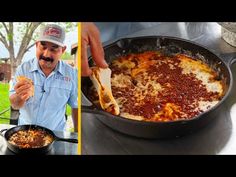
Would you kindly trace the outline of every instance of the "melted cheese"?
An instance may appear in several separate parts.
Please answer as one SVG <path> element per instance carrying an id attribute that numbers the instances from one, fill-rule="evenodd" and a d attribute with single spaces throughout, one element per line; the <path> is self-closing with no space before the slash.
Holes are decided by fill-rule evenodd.
<path id="1" fill-rule="evenodd" d="M 110 67 L 116 67 L 119 69 L 111 78 L 111 85 L 115 90 L 114 95 L 120 95 L 114 98 L 120 109 L 120 116 L 130 119 L 142 121 L 157 121 L 166 122 L 171 120 L 188 119 L 193 117 L 209 109 L 217 104 L 224 93 L 223 81 L 215 79 L 217 75 L 217 73 L 200 60 L 193 59 L 190 57 L 183 55 L 176 55 L 174 59 L 170 57 L 166 57 L 159 53 L 154 51 L 155 52 L 146 52 L 138 54 L 132 54 L 117 59 L 113 61 Z M 198 99 L 190 97 L 192 95 L 188 95 L 189 100 L 186 101 L 185 93 L 178 100 L 178 95 L 173 99 L 178 101 L 173 103 L 171 95 L 169 96 L 171 90 L 175 89 L 178 94 L 183 93 L 177 89 L 181 86 L 181 82 L 176 85 L 174 80 L 176 75 L 174 73 L 179 71 L 180 69 L 182 73 L 177 76 L 181 79 L 181 75 L 187 77 L 188 75 L 194 78 L 197 82 L 193 81 L 195 85 L 199 84 L 207 90 L 205 91 L 210 93 L 215 96 L 211 98 L 201 98 L 196 89 L 195 92 Z M 152 67 L 162 69 L 162 73 L 156 68 L 153 75 Z M 158 82 L 158 78 L 162 78 L 168 82 Z M 181 100 L 183 100 L 184 107 L 181 106 Z M 159 95 L 161 94 L 162 96 L 161 101 Z M 165 68 L 167 68 L 168 72 L 165 72 Z M 189 101 L 191 104 L 186 105 Z M 185 88 L 184 92 L 188 92 Z M 167 100 L 163 100 L 166 96 Z M 212 100 L 210 102 L 206 99 Z M 169 75 L 172 71 L 172 75 Z M 204 89 L 200 90 L 204 92 Z"/>
<path id="2" fill-rule="evenodd" d="M 205 64 L 199 61 L 194 60 L 186 56 L 182 55 L 178 55 L 178 56 L 181 60 L 180 66 L 183 70 L 183 74 L 188 74 L 192 73 L 196 75 L 196 78 L 202 81 L 203 85 L 205 85 L 208 91 L 217 92 L 219 92 L 220 95 L 223 95 L 223 89 L 221 81 L 219 81 L 213 80 L 214 75 L 213 72 L 210 67 L 209 67 Z"/>

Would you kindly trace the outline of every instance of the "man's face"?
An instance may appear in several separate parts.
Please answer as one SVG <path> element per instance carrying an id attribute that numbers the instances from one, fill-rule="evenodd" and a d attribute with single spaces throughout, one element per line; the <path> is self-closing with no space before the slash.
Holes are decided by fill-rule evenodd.
<path id="1" fill-rule="evenodd" d="M 64 52 L 66 48 L 67 47 L 62 47 L 53 43 L 44 41 L 41 41 L 36 43 L 36 56 L 39 61 L 39 64 L 41 68 L 46 69 L 54 69 L 58 62 L 58 61 Z"/>

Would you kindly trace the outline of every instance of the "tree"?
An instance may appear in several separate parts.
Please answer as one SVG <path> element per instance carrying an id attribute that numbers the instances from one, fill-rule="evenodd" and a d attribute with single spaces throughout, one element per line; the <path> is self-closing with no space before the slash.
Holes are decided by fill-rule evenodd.
<path id="1" fill-rule="evenodd" d="M 61 59 L 64 60 L 73 60 L 73 58 L 69 52 L 65 52 L 62 56 Z"/>
<path id="2" fill-rule="evenodd" d="M 7 23 L 5 22 L 1 22 L 0 31 L 0 40 L 3 44 L 9 53 L 9 55 L 11 66 L 11 73 L 14 75 L 16 68 L 21 62 L 22 59 L 24 55 L 33 45 L 34 44 L 30 44 L 34 32 L 41 23 L 40 22 L 26 23 L 19 24 L 18 23 L 17 28 L 18 29 L 22 36 L 17 36 L 17 39 L 21 38 L 20 40 L 21 42 L 20 47 L 16 55 L 15 54 L 15 49 L 14 30 L 14 25 L 16 25 L 12 22 Z"/>
<path id="3" fill-rule="evenodd" d="M 13 22 L 1 22 L 0 25 L 0 41 L 5 47 L 9 54 L 10 61 L 11 65 L 11 74 L 14 75 L 17 67 L 21 62 L 25 54 L 30 48 L 34 46 L 36 38 L 38 37 L 38 33 L 36 31 L 40 25 L 45 25 L 45 23 L 39 22 L 23 22 L 19 23 Z M 58 23 L 61 25 L 66 29 L 66 32 L 70 31 L 72 28 L 76 26 L 76 23 Z M 17 52 L 15 51 L 16 47 L 16 45 L 20 47 L 19 48 Z M 16 34 L 18 35 L 13 35 Z"/>

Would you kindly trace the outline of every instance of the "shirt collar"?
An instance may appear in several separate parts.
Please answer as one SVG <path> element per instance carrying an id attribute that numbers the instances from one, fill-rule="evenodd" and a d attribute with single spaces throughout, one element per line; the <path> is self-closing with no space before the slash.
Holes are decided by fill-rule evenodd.
<path id="1" fill-rule="evenodd" d="M 55 73 L 57 71 L 64 76 L 65 76 L 65 70 L 62 65 L 63 65 L 61 60 L 59 60 L 55 70 Z"/>
<path id="2" fill-rule="evenodd" d="M 32 72 L 36 71 L 40 69 L 39 67 L 37 58 L 34 58 L 32 61 L 32 67 L 30 71 L 31 72 Z"/>

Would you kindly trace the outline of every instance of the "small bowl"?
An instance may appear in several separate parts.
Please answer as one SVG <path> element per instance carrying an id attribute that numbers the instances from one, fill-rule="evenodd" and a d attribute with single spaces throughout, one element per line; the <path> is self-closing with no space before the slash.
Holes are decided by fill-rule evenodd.
<path id="1" fill-rule="evenodd" d="M 221 22 L 217 24 L 220 24 L 222 28 L 221 29 L 221 34 L 223 39 L 229 44 L 235 47 L 236 47 L 236 22 Z"/>

